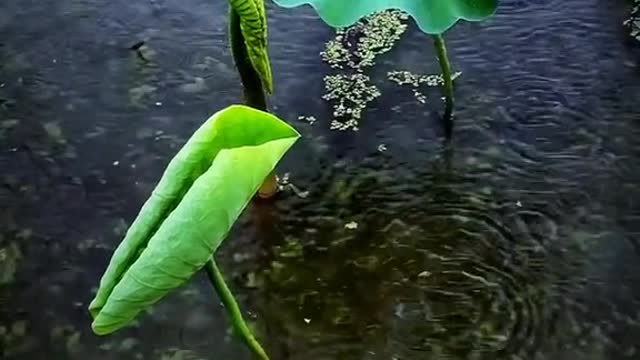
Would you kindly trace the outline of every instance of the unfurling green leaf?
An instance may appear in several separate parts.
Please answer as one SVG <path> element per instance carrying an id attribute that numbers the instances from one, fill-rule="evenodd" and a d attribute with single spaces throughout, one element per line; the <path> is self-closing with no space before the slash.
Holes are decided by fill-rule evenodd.
<path id="1" fill-rule="evenodd" d="M 272 172 L 279 161 L 300 136 L 297 131 L 272 114 L 240 105 L 233 105 L 213 115 L 198 129 L 170 162 L 156 187 L 127 232 L 123 240 L 116 250 L 101 280 L 97 294 L 89 306 L 89 310 L 94 319 L 92 326 L 94 333 L 101 335 L 111 333 L 128 324 L 140 312 L 158 301 L 174 289 L 183 284 L 210 259 L 232 226 L 267 176 Z"/>
<path id="2" fill-rule="evenodd" d="M 399 9 L 407 12 L 414 18 L 422 31 L 428 34 L 441 34 L 455 24 L 458 20 L 479 21 L 491 16 L 496 10 L 499 0 L 273 0 L 277 4 L 284 7 L 292 7 L 309 4 L 316 10 L 325 23 L 333 27 L 347 27 L 352 25 L 362 18 L 375 12 L 391 9 Z"/>
<path id="3" fill-rule="evenodd" d="M 269 94 L 273 94 L 273 81 L 267 46 L 267 19 L 264 4 L 264 0 L 229 0 L 230 5 L 239 16 L 241 31 L 244 38 L 249 58 L 254 68 L 259 75 L 265 89 Z"/>

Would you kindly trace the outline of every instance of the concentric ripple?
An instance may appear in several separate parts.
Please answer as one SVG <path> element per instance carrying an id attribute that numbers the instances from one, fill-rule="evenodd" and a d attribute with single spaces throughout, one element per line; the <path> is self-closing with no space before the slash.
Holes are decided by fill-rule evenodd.
<path id="1" fill-rule="evenodd" d="M 503 200 L 501 191 L 488 195 L 467 179 L 450 177 L 448 183 L 439 183 L 438 176 L 422 177 L 423 183 L 400 180 L 394 182 L 378 176 L 376 181 L 361 167 L 363 172 L 353 177 L 336 177 L 321 198 L 307 200 L 305 207 L 287 210 L 281 209 L 282 218 L 276 227 L 282 230 L 283 240 L 274 246 L 268 269 L 250 275 L 250 286 L 261 290 L 253 307 L 263 320 L 271 326 L 270 338 L 297 339 L 303 343 L 279 345 L 289 350 L 291 358 L 327 358 L 470 359 L 530 358 L 548 344 L 548 339 L 557 336 L 558 285 L 561 281 L 565 290 L 569 292 L 571 278 L 580 276 L 579 271 L 565 271 L 562 255 L 561 216 L 544 200 L 537 202 L 525 200 L 526 206 Z M 400 202 L 389 200 L 390 194 L 410 194 Z"/>
<path id="2" fill-rule="evenodd" d="M 548 236 L 553 237 L 554 224 L 550 218 L 523 217 L 520 226 L 532 219 L 541 220 L 542 226 L 529 232 L 516 230 L 513 221 L 487 210 L 483 211 L 473 203 L 461 204 L 431 203 L 422 215 L 422 220 L 411 235 L 396 240 L 398 248 L 419 250 L 423 257 L 414 264 L 402 269 L 402 273 L 416 273 L 418 278 L 403 283 L 401 287 L 410 289 L 406 298 L 399 301 L 397 306 L 403 310 L 395 321 L 394 337 L 413 352 L 438 353 L 446 358 L 459 356 L 478 358 L 488 358 L 502 354 L 516 354 L 535 349 L 539 341 L 545 338 L 547 315 L 544 305 L 546 296 L 544 275 L 546 256 L 544 243 Z M 399 220 L 386 230 L 389 236 L 405 223 Z M 543 235 L 542 228 L 550 231 Z"/>

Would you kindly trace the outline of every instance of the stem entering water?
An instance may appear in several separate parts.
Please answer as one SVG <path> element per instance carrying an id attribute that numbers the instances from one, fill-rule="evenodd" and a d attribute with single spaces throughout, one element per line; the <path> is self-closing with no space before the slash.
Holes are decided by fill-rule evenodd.
<path id="1" fill-rule="evenodd" d="M 232 52 L 235 64 L 240 76 L 244 91 L 245 104 L 250 107 L 264 111 L 268 111 L 266 99 L 262 83 L 258 74 L 251 62 L 248 55 L 244 37 L 241 30 L 240 15 L 230 6 L 229 21 L 229 33 Z M 259 191 L 260 198 L 269 198 L 275 195 L 279 189 L 275 172 L 272 172 L 265 180 Z"/>
<path id="2" fill-rule="evenodd" d="M 444 81 L 444 86 L 443 90 L 445 95 L 445 111 L 443 117 L 445 124 L 445 132 L 448 139 L 451 135 L 453 126 L 452 116 L 454 103 L 453 82 L 451 68 L 447 53 L 446 45 L 443 36 L 439 34 L 437 35 L 433 35 L 434 42 Z"/>
<path id="3" fill-rule="evenodd" d="M 212 257 L 205 265 L 206 272 L 210 280 L 228 313 L 233 327 L 235 331 L 241 338 L 253 353 L 261 360 L 269 360 L 269 357 L 254 336 L 244 320 L 240 309 L 233 295 L 226 284 L 223 275 Z"/>

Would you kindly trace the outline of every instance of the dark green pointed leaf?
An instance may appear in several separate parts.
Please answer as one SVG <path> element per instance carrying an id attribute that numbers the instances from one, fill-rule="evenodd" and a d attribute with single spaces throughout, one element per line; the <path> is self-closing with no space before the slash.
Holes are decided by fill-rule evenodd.
<path id="1" fill-rule="evenodd" d="M 260 77 L 264 87 L 269 94 L 273 93 L 273 81 L 267 46 L 267 19 L 264 4 L 264 0 L 229 0 L 230 5 L 238 14 L 240 18 L 241 28 L 242 34 L 244 38 L 249 58 L 254 68 Z"/>

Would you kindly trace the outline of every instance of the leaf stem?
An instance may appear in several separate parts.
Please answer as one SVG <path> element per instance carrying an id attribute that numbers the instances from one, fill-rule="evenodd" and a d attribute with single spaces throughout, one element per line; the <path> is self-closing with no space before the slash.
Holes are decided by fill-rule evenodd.
<path id="1" fill-rule="evenodd" d="M 443 89 L 445 97 L 445 111 L 443 117 L 445 124 L 445 131 L 447 138 L 451 137 L 453 125 L 452 117 L 454 102 L 454 98 L 453 83 L 451 67 L 447 54 L 447 51 L 445 41 L 441 34 L 433 35 L 434 45 L 436 49 L 438 58 L 440 65 L 444 82 L 444 87 Z"/>
<path id="2" fill-rule="evenodd" d="M 205 269 L 210 281 L 214 287 L 224 306 L 231 321 L 233 327 L 236 333 L 255 355 L 262 360 L 269 360 L 269 357 L 254 336 L 244 320 L 240 309 L 233 295 L 229 289 L 220 270 L 212 257 L 205 265 Z"/>

